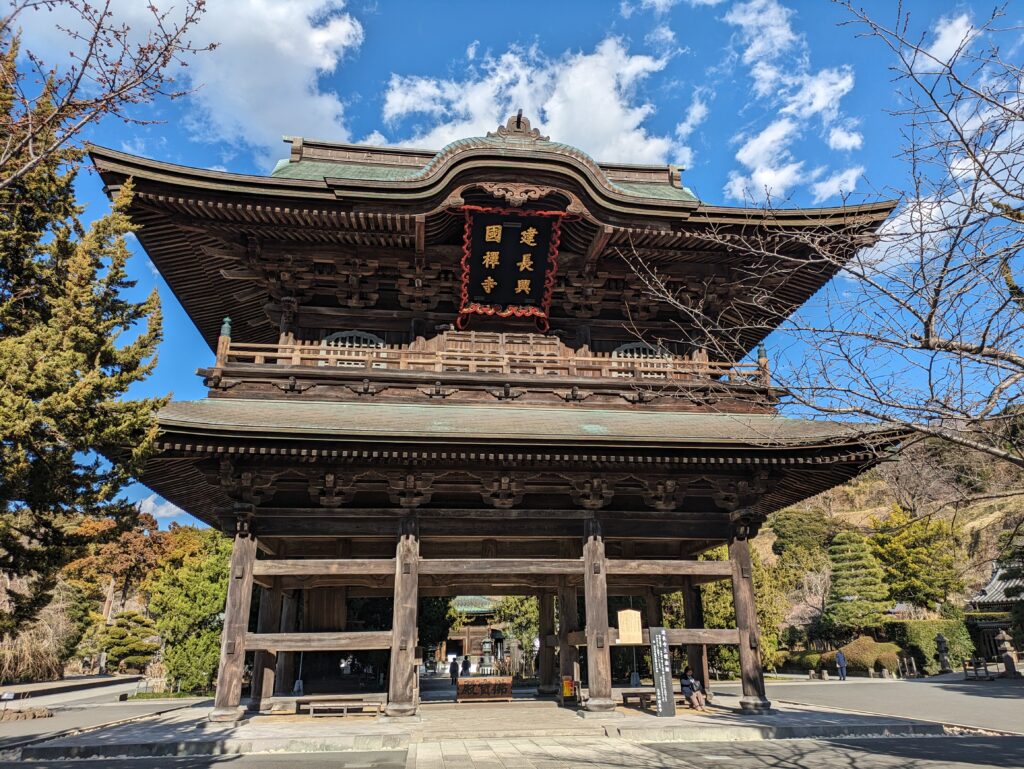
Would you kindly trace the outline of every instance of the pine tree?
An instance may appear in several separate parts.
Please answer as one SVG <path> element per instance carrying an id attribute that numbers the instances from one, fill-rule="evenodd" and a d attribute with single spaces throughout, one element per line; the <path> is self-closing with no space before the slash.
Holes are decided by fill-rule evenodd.
<path id="1" fill-rule="evenodd" d="M 832 582 L 826 614 L 830 621 L 836 625 L 858 631 L 878 625 L 886 611 L 892 606 L 882 567 L 873 555 L 866 539 L 856 531 L 842 531 L 834 538 L 829 550 L 829 556 L 832 563 Z"/>
<path id="2" fill-rule="evenodd" d="M 227 586 L 231 540 L 214 530 L 172 526 L 168 534 L 165 554 L 157 567 L 143 585 L 143 590 L 149 597 L 149 609 L 156 621 L 156 627 L 165 644 L 163 658 L 169 678 L 178 682 L 183 690 L 198 691 L 209 687 L 217 672 L 220 642 Z"/>
<path id="3" fill-rule="evenodd" d="M 160 336 L 160 311 L 156 292 L 140 304 L 126 300 L 123 294 L 135 284 L 126 278 L 129 185 L 116 198 L 112 212 L 84 229 L 72 190 L 81 151 L 63 149 L 51 152 L 28 172 L 0 190 L 0 370 L 4 373 L 0 395 L 0 574 L 17 579 L 21 589 L 8 591 L 0 607 L 0 638 L 26 625 L 48 601 L 61 567 L 83 554 L 88 543 L 112 538 L 135 521 L 136 507 L 119 497 L 122 487 L 136 477 L 155 437 L 157 400 L 122 400 L 129 387 L 151 373 Z M 52 97 L 37 100 L 31 117 L 16 113 L 18 79 L 7 77 L 0 82 L 0 118 L 15 131 L 46 124 L 54 109 Z M 0 64 L 7 73 L 16 72 L 17 40 L 0 44 Z"/>
<path id="4" fill-rule="evenodd" d="M 118 614 L 103 635 L 103 647 L 107 654 L 108 667 L 124 671 L 141 672 L 159 649 L 160 645 L 153 621 L 137 612 L 130 611 Z"/>
<path id="5" fill-rule="evenodd" d="M 871 524 L 876 530 L 870 541 L 872 551 L 884 569 L 886 582 L 892 599 L 909 603 L 922 608 L 935 609 L 938 604 L 946 602 L 950 595 L 965 589 L 957 568 L 957 544 L 956 531 L 948 522 L 931 518 L 914 518 L 897 505 L 891 514 L 881 521 L 872 518 Z"/>

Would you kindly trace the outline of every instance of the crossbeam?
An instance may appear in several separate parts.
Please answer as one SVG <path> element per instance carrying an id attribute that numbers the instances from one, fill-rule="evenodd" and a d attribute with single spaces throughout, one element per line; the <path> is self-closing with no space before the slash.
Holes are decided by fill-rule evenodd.
<path id="1" fill-rule="evenodd" d="M 483 559 L 466 558 L 462 559 L 424 559 L 419 562 L 418 568 L 421 575 L 497 574 L 518 575 L 569 575 L 582 573 L 584 563 L 579 559 L 541 559 L 503 558 Z"/>
<path id="2" fill-rule="evenodd" d="M 392 643 L 392 631 L 355 631 L 349 632 L 268 633 L 245 633 L 245 650 L 261 650 L 274 652 L 289 651 L 345 651 L 391 649 Z"/>
<path id="3" fill-rule="evenodd" d="M 737 645 L 739 641 L 739 635 L 737 629 L 705 629 L 686 628 L 682 629 L 667 629 L 668 640 L 670 645 L 715 645 L 719 644 L 728 645 Z M 638 644 L 618 644 L 618 628 L 608 628 L 608 642 L 610 646 L 650 645 L 650 630 L 646 628 L 642 630 L 642 642 Z M 587 646 L 586 631 L 575 631 L 568 634 L 568 640 L 571 646 Z"/>
<path id="4" fill-rule="evenodd" d="M 610 559 L 606 561 L 607 574 L 612 575 L 688 575 L 727 578 L 732 577 L 732 564 L 728 561 L 705 561 L 678 559 L 674 560 L 638 560 Z"/>
<path id="5" fill-rule="evenodd" d="M 395 575 L 395 559 L 269 559 L 255 561 L 254 576 L 303 576 L 326 575 Z"/>

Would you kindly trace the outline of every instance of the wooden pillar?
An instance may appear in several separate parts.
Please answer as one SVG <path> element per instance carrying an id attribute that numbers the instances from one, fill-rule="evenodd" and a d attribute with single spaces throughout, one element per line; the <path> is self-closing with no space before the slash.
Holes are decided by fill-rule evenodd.
<path id="1" fill-rule="evenodd" d="M 220 658 L 214 708 L 210 715 L 210 721 L 236 721 L 243 715 L 244 709 L 240 707 L 242 679 L 245 659 L 244 637 L 248 627 L 253 577 L 253 565 L 256 553 L 256 539 L 247 531 L 240 531 L 235 537 L 230 560 L 228 582 Z"/>
<path id="2" fill-rule="evenodd" d="M 250 710 L 262 710 L 262 699 L 274 696 L 277 661 L 277 653 L 267 650 L 258 650 L 254 654 L 250 702 Z M 280 631 L 283 595 L 279 579 L 275 578 L 271 588 L 261 587 L 259 610 L 257 622 L 257 633 L 275 633 Z"/>
<path id="3" fill-rule="evenodd" d="M 740 701 L 741 708 L 746 712 L 757 713 L 766 712 L 771 706 L 765 695 L 764 681 L 759 652 L 759 636 L 754 595 L 753 574 L 748 539 L 734 539 L 729 542 L 729 555 L 733 571 L 732 582 L 734 607 L 739 635 L 739 653 L 743 696 Z"/>
<path id="4" fill-rule="evenodd" d="M 645 610 L 647 627 L 662 627 L 664 622 L 663 617 L 663 613 L 660 595 L 656 594 L 653 589 L 648 589 L 644 595 Z"/>
<path id="5" fill-rule="evenodd" d="M 558 689 L 554 665 L 555 648 L 552 637 L 555 631 L 554 600 L 554 594 L 545 590 L 539 597 L 539 647 L 538 693 L 545 695 L 554 694 Z"/>
<path id="6" fill-rule="evenodd" d="M 419 544 L 414 525 L 412 521 L 403 523 L 396 550 L 396 568 L 394 590 L 393 622 L 389 677 L 389 693 L 386 713 L 390 716 L 410 716 L 415 714 L 417 709 L 416 693 L 417 674 L 415 660 L 415 650 L 417 643 L 417 616 Z"/>
<path id="7" fill-rule="evenodd" d="M 589 521 L 587 535 L 583 548 L 586 621 L 588 684 L 589 697 L 585 706 L 587 711 L 596 712 L 612 711 L 616 706 L 612 698 L 605 549 L 598 521 Z"/>
<path id="8" fill-rule="evenodd" d="M 576 668 L 578 664 L 578 650 L 576 646 L 570 644 L 568 639 L 569 633 L 578 631 L 578 623 L 577 588 L 564 586 L 558 588 L 558 605 L 559 625 L 558 629 L 559 647 L 559 668 L 560 677 L 568 677 L 576 679 Z"/>
<path id="9" fill-rule="evenodd" d="M 700 585 L 688 580 L 683 592 L 684 624 L 685 628 L 703 629 L 705 624 L 702 601 L 702 593 Z M 702 684 L 706 693 L 710 694 L 708 660 L 705 645 L 697 644 L 690 644 L 686 646 L 687 664 L 694 669 L 695 675 Z"/>
<path id="10" fill-rule="evenodd" d="M 277 690 L 286 695 L 292 692 L 295 681 L 295 652 L 280 652 L 276 655 L 277 661 L 276 668 L 275 683 Z M 296 632 L 298 628 L 298 617 L 299 595 L 296 590 L 283 591 L 280 626 L 282 632 Z"/>

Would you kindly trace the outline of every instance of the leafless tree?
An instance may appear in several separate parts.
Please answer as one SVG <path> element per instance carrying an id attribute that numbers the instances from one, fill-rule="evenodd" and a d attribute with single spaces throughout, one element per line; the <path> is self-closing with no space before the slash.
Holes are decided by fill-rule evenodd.
<path id="1" fill-rule="evenodd" d="M 136 114 L 132 108 L 160 97 L 176 99 L 189 91 L 177 85 L 174 76 L 179 67 L 186 66 L 188 55 L 214 48 L 213 44 L 194 45 L 188 37 L 204 12 L 205 0 L 184 0 L 165 11 L 143 0 L 149 22 L 145 25 L 133 27 L 117 17 L 110 0 L 93 3 L 83 0 L 16 0 L 0 21 L 0 51 L 15 53 L 0 57 L 0 89 L 14 102 L 0 114 L 0 190 L 7 187 L 31 171 L 49 155 L 74 144 L 86 127 L 109 115 L 134 125 L 153 122 Z M 19 24 L 30 13 L 50 13 L 65 39 L 71 64 L 46 63 L 20 36 Z"/>
<path id="2" fill-rule="evenodd" d="M 1020 30 L 1005 25 L 1004 7 L 997 7 L 985 21 L 968 28 L 955 47 L 938 50 L 925 32 L 915 31 L 901 5 L 890 27 L 847 2 L 851 28 L 888 51 L 902 107 L 893 114 L 902 126 L 902 157 L 907 181 L 897 192 L 898 208 L 875 236 L 858 224 L 854 208 L 849 208 L 849 225 L 836 228 L 794 227 L 790 230 L 727 232 L 710 227 L 701 235 L 711 247 L 745 252 L 748 265 L 738 279 L 739 299 L 763 330 L 780 329 L 772 341 L 773 375 L 799 411 L 888 423 L 940 438 L 1024 468 L 1024 259 L 1024 71 L 1020 65 Z M 713 314 L 690 294 L 682 298 L 658 272 L 635 253 L 623 253 L 651 292 L 677 309 L 685 335 L 702 339 L 711 356 L 740 346 L 734 318 Z M 807 307 L 792 315 L 774 299 L 778 287 L 816 269 L 837 276 Z"/>

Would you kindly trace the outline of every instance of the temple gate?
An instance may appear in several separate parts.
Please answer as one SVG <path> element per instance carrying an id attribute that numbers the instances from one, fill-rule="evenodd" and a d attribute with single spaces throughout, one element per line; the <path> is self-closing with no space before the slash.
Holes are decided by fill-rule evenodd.
<path id="1" fill-rule="evenodd" d="M 292 690 L 300 653 L 388 650 L 387 714 L 413 715 L 418 707 L 417 600 L 422 596 L 527 594 L 540 596 L 540 689 L 552 693 L 585 646 L 589 712 L 613 709 L 610 653 L 618 633 L 609 621 L 608 596 L 643 597 L 645 629 L 661 624 L 660 595 L 683 590 L 687 627 L 667 631 L 700 673 L 707 644 L 738 646 L 745 710 L 767 709 L 760 661 L 749 543 L 768 513 L 843 482 L 879 461 L 900 436 L 844 424 L 780 418 L 762 339 L 777 316 L 804 303 L 833 273 L 811 265 L 776 286 L 770 308 L 744 299 L 745 281 L 763 258 L 702 240 L 701 231 L 770 233 L 802 227 L 876 230 L 892 205 L 772 212 L 705 205 L 682 185 L 678 168 L 597 163 L 577 149 L 551 141 L 518 115 L 487 136 L 458 141 L 438 152 L 291 140 L 291 155 L 264 178 L 170 165 L 96 147 L 90 153 L 111 195 L 131 177 L 138 238 L 215 354 L 213 365 L 199 370 L 210 392 L 203 401 L 173 402 L 160 412 L 159 452 L 147 464 L 144 481 L 162 496 L 234 538 L 214 719 L 239 717 L 246 652 L 254 652 L 250 705 L 267 709 Z M 651 302 L 623 254 L 648 259 L 673 289 L 711 309 L 734 333 L 711 344 L 669 309 Z M 736 629 L 704 628 L 700 585 L 730 579 L 736 612 Z M 347 607 L 354 598 L 393 598 L 391 630 L 350 628 Z M 698 561 L 702 551 L 728 544 L 728 561 Z M 260 592 L 258 617 L 249 617 L 254 587 Z M 581 594 L 586 608 L 582 627 L 575 607 Z"/>

